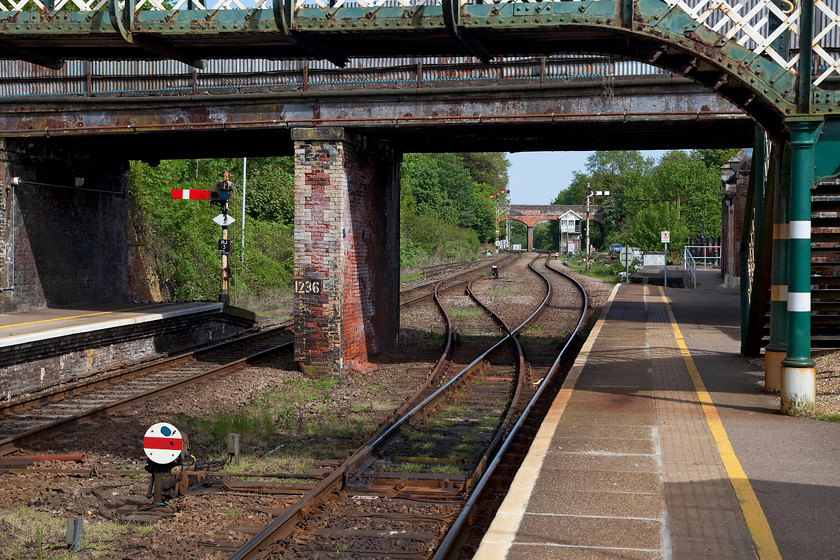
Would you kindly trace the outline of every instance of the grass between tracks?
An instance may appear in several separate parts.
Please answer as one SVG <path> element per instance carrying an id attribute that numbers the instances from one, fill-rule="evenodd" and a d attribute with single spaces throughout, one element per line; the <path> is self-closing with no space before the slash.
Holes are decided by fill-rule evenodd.
<path id="1" fill-rule="evenodd" d="M 63 517 L 46 512 L 41 512 L 28 508 L 22 508 L 14 511 L 0 513 L 0 558 L 12 560 L 38 560 L 42 559 L 61 560 L 75 560 L 81 557 L 79 554 L 66 550 L 65 541 L 67 522 Z M 81 545 L 86 557 L 104 555 L 116 535 L 125 531 L 127 525 L 111 521 L 85 522 Z"/>
<path id="2" fill-rule="evenodd" d="M 176 422 L 184 433 L 189 433 L 191 450 L 197 450 L 197 454 L 220 462 L 227 458 L 227 437 L 229 433 L 240 433 L 241 461 L 239 465 L 227 464 L 222 470 L 243 472 L 247 470 L 266 472 L 304 473 L 321 467 L 322 460 L 346 457 L 351 449 L 359 445 L 376 430 L 380 422 L 393 408 L 392 404 L 381 398 L 388 388 L 378 382 L 359 388 L 360 394 L 352 398 L 344 394 L 346 388 L 337 378 L 316 378 L 300 375 L 286 379 L 260 393 L 250 402 L 237 409 L 219 411 L 211 417 L 202 418 L 179 415 Z M 318 437 L 318 445 L 312 445 L 312 437 Z"/>

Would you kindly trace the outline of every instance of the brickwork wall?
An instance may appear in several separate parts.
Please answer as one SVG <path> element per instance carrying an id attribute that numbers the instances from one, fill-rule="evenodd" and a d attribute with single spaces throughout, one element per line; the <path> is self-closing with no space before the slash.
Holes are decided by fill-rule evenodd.
<path id="1" fill-rule="evenodd" d="M 348 182 L 344 228 L 348 233 L 344 238 L 345 267 L 344 272 L 344 329 L 345 363 L 357 369 L 364 369 L 369 356 L 392 350 L 396 346 L 399 323 L 399 175 L 398 161 L 390 150 L 380 147 L 375 150 L 366 150 L 357 138 L 351 149 L 347 150 L 346 167 Z"/>
<path id="2" fill-rule="evenodd" d="M 98 158 L 82 149 L 71 154 L 47 144 L 23 145 L 8 141 L 0 175 L 7 186 L 10 177 L 17 176 L 24 182 L 5 194 L 13 208 L 14 229 L 8 225 L 0 230 L 4 268 L 0 273 L 0 281 L 11 277 L 11 256 L 14 260 L 14 290 L 0 292 L 0 313 L 62 305 L 124 301 L 128 300 L 126 222 L 127 212 L 126 189 L 127 162 L 116 162 L 111 158 Z M 75 186 L 76 177 L 84 178 L 83 186 Z"/>
<path id="3" fill-rule="evenodd" d="M 399 225 L 398 162 L 389 150 L 366 150 L 362 137 L 353 139 L 342 129 L 300 129 L 293 132 L 295 143 L 295 358 L 303 370 L 315 374 L 340 374 L 346 365 L 363 370 L 370 355 L 393 349 L 399 326 Z M 313 282 L 320 282 L 320 288 L 313 288 Z"/>
<path id="4" fill-rule="evenodd" d="M 11 177 L 8 172 L 8 166 L 2 162 L 7 158 L 0 158 L 0 312 L 3 312 L 3 303 L 7 298 L 7 292 L 12 287 L 13 279 L 13 263 L 14 245 L 12 241 L 13 210 L 14 206 L 13 202 L 14 192 L 11 182 Z M 4 140 L 0 138 L 0 153 L 6 153 L 6 145 Z"/>
<path id="5" fill-rule="evenodd" d="M 317 374 L 341 372 L 344 366 L 341 313 L 344 305 L 343 280 L 344 258 L 342 249 L 344 193 L 346 189 L 345 154 L 343 135 L 333 138 L 314 134 L 295 142 L 295 215 L 294 248 L 295 293 L 294 302 L 295 358 L 304 371 Z M 320 288 L 313 288 L 312 281 L 320 282 Z"/>

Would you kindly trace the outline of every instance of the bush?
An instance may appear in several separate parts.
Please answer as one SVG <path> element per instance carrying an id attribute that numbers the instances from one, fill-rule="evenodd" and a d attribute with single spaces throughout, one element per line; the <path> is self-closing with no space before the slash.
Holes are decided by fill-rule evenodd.
<path id="1" fill-rule="evenodd" d="M 424 266 L 433 263 L 467 259 L 473 257 L 477 252 L 480 245 L 477 232 L 471 230 L 463 229 L 432 216 L 412 214 L 404 217 L 402 223 L 401 266 L 411 267 Z"/>

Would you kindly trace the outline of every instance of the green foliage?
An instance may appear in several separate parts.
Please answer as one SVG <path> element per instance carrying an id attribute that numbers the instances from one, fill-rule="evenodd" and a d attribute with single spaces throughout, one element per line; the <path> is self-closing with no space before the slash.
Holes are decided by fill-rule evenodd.
<path id="1" fill-rule="evenodd" d="M 247 206 L 246 210 L 248 217 L 261 221 L 279 222 L 287 225 L 292 226 L 294 221 L 294 191 L 293 158 L 288 157 L 280 158 L 256 158 L 248 160 L 248 175 L 246 187 Z"/>
<path id="2" fill-rule="evenodd" d="M 673 151 L 664 155 L 653 173 L 652 183 L 653 191 L 663 199 L 676 198 L 680 204 L 678 216 L 687 229 L 687 235 L 701 235 L 701 222 L 704 222 L 707 235 L 716 236 L 721 234 L 721 214 L 720 210 L 721 200 L 717 193 L 720 182 L 720 168 L 711 168 L 706 166 L 697 153 L 687 154 L 681 151 Z"/>
<path id="3" fill-rule="evenodd" d="M 480 244 L 476 232 L 458 227 L 436 217 L 411 214 L 402 217 L 402 228 L 401 267 L 414 267 L 427 265 L 436 262 L 462 260 L 475 255 Z"/>
<path id="4" fill-rule="evenodd" d="M 662 250 L 661 237 L 661 231 L 670 231 L 671 247 L 682 247 L 688 234 L 688 230 L 682 219 L 675 203 L 667 202 L 653 205 L 647 205 L 640 208 L 633 221 L 629 240 L 631 245 L 646 250 Z"/>
<path id="5" fill-rule="evenodd" d="M 474 181 L 488 185 L 489 191 L 488 195 L 507 189 L 509 179 L 508 170 L 510 163 L 502 152 L 481 152 L 479 153 L 461 153 L 457 154 L 462 165 L 468 170 Z"/>
<path id="6" fill-rule="evenodd" d="M 421 266 L 430 262 L 468 258 L 475 254 L 480 244 L 493 241 L 496 234 L 496 215 L 495 200 L 491 196 L 506 188 L 508 163 L 503 154 L 497 153 L 459 154 L 408 154 L 404 156 L 401 171 L 401 228 L 402 236 L 401 265 L 405 267 Z"/>
<path id="7" fill-rule="evenodd" d="M 217 298 L 219 291 L 220 261 L 216 244 L 221 237 L 221 228 L 211 220 L 221 212 L 221 207 L 202 200 L 171 200 L 170 189 L 214 189 L 224 170 L 230 170 L 236 196 L 241 194 L 242 159 L 215 159 L 210 160 L 165 160 L 155 167 L 139 162 L 132 162 L 129 172 L 130 206 L 130 222 L 136 234 L 144 260 L 164 298 L 179 300 L 211 300 Z M 293 193 L 292 158 L 257 158 L 249 161 L 246 200 L 246 217 L 241 216 L 241 198 L 231 199 L 229 211 L 236 221 L 229 231 L 232 249 L 229 262 L 237 284 L 229 290 L 234 299 L 242 298 L 244 303 L 252 304 L 266 299 L 267 295 L 282 295 L 288 292 L 293 271 Z M 239 250 L 243 221 L 245 225 L 245 262 Z"/>
<path id="8" fill-rule="evenodd" d="M 735 148 L 736 149 L 701 149 L 691 152 L 697 157 L 709 168 L 719 173 L 720 168 L 731 158 L 739 152 L 739 149 Z"/>
<path id="9" fill-rule="evenodd" d="M 559 238 L 559 220 L 550 220 L 552 221 L 541 222 L 535 226 L 533 235 L 534 249 L 538 251 L 549 251 L 554 252 L 558 250 Z"/>
<path id="10" fill-rule="evenodd" d="M 588 158 L 586 173 L 576 173 L 569 187 L 557 195 L 553 204 L 583 204 L 587 183 L 595 191 L 610 191 L 610 197 L 593 197 L 592 203 L 601 205 L 605 230 L 592 232 L 592 244 L 597 247 L 612 243 L 632 244 L 648 250 L 661 249 L 660 231 L 671 231 L 671 246 L 678 248 L 688 236 L 700 235 L 702 229 L 708 237 L 721 234 L 720 201 L 717 192 L 720 181 L 719 168 L 738 150 L 695 150 L 690 152 L 678 151 L 667 152 L 656 164 L 635 151 L 621 152 L 611 151 L 595 152 Z"/>
<path id="11" fill-rule="evenodd" d="M 510 220 L 510 242 L 511 246 L 516 244 L 521 245 L 523 249 L 527 247 L 527 227 L 524 223 L 514 220 Z"/>

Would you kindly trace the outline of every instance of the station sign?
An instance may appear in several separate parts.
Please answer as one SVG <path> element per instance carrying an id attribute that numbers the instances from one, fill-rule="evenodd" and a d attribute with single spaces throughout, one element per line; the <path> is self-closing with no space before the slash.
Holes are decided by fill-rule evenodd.
<path id="1" fill-rule="evenodd" d="M 155 463 L 164 465 L 169 464 L 176 460 L 181 455 L 183 448 L 183 440 L 180 432 L 176 427 L 168 423 L 163 422 L 152 425 L 146 432 L 143 439 L 143 445 L 144 451 L 149 460 Z"/>

